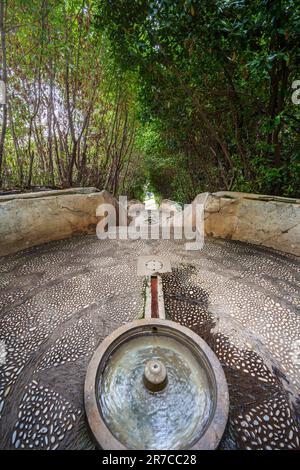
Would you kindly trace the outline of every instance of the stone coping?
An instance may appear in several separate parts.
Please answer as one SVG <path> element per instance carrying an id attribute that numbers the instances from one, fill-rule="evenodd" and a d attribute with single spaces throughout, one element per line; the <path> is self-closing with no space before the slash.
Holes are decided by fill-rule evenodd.
<path id="1" fill-rule="evenodd" d="M 99 378 L 105 367 L 111 353 L 123 342 L 144 334 L 159 335 L 159 334 L 169 336 L 180 342 L 193 352 L 202 365 L 206 372 L 209 382 L 213 403 L 208 421 L 200 437 L 191 446 L 191 450 L 214 450 L 218 445 L 224 432 L 228 418 L 229 404 L 228 388 L 224 372 L 218 358 L 203 339 L 186 327 L 172 321 L 152 318 L 150 319 L 136 320 L 120 327 L 104 340 L 96 350 L 88 366 L 84 388 L 84 403 L 89 427 L 98 448 L 105 450 L 126 450 L 126 448 L 111 432 L 102 416 L 98 400 L 98 388 Z"/>
<path id="2" fill-rule="evenodd" d="M 94 187 L 81 187 L 77 188 L 72 188 L 57 190 L 43 190 L 34 192 L 5 195 L 0 196 L 0 203 L 9 201 L 11 200 L 44 198 L 47 197 L 59 195 L 84 194 L 90 194 L 100 192 L 100 190 Z"/>
<path id="3" fill-rule="evenodd" d="M 267 195 L 255 194 L 249 193 L 225 191 L 221 191 L 219 192 L 215 192 L 211 194 L 218 197 L 219 197 L 235 199 L 250 199 L 265 202 L 273 201 L 278 202 L 293 204 L 300 204 L 300 199 L 277 196 Z"/>
<path id="4" fill-rule="evenodd" d="M 216 193 L 208 195 L 205 203 L 205 235 L 217 238 L 238 240 L 241 241 L 264 246 L 295 255 L 300 256 L 300 201 L 296 199 L 291 200 L 270 196 L 264 196 L 225 192 L 226 193 Z M 199 202 L 202 201 L 203 196 L 199 194 Z M 192 205 L 197 201 L 197 196 Z"/>
<path id="5" fill-rule="evenodd" d="M 10 196 L 4 196 L 0 198 L 0 256 L 15 253 L 21 250 L 51 241 L 58 240 L 81 234 L 95 234 L 97 224 L 101 218 L 96 216 L 96 208 L 105 203 L 111 203 L 116 207 L 118 216 L 118 202 L 106 191 L 99 191 L 94 188 L 75 188 L 70 190 L 56 191 Z"/>

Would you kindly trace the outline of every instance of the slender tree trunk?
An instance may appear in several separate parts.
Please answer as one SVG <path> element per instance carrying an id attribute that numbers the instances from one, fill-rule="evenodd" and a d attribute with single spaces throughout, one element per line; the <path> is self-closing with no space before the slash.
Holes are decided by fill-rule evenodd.
<path id="1" fill-rule="evenodd" d="M 48 146 L 49 162 L 49 178 L 51 186 L 54 186 L 55 181 L 54 174 L 53 150 L 53 137 L 52 133 L 53 129 L 53 120 L 52 109 L 48 107 L 47 113 L 48 135 Z M 52 102 L 53 92 L 53 81 L 52 64 L 51 62 L 50 81 L 50 102 Z"/>
<path id="2" fill-rule="evenodd" d="M 6 43 L 5 22 L 4 18 L 5 12 L 5 0 L 0 0 L 0 23 L 1 39 L 2 61 L 2 73 L 0 78 L 3 80 L 5 87 L 5 91 L 7 84 L 7 74 L 6 51 Z M 7 124 L 7 103 L 2 105 L 3 106 L 2 115 L 2 125 L 0 137 L 0 186 L 2 186 L 2 171 L 4 155 L 4 147 L 6 134 Z"/>
<path id="3" fill-rule="evenodd" d="M 21 188 L 23 185 L 24 178 L 23 169 L 23 162 L 21 157 L 21 153 L 18 141 L 17 135 L 16 135 L 12 111 L 11 102 L 8 105 L 8 110 L 9 120 L 11 132 L 12 137 L 16 154 L 18 166 L 19 180 L 19 184 Z"/>
<path id="4" fill-rule="evenodd" d="M 32 177 L 33 165 L 34 157 L 34 153 L 31 149 L 31 141 L 32 133 L 33 119 L 34 119 L 33 116 L 30 120 L 29 130 L 28 143 L 28 150 L 27 150 L 29 158 L 29 169 L 27 181 L 27 187 L 29 188 L 31 187 Z"/>

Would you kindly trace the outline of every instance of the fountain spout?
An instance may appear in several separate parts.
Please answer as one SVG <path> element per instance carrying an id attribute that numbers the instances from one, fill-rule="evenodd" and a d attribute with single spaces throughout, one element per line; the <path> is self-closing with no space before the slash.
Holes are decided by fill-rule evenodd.
<path id="1" fill-rule="evenodd" d="M 143 376 L 143 381 L 146 388 L 151 391 L 155 392 L 163 390 L 166 386 L 168 381 L 166 367 L 161 361 L 157 360 L 151 360 L 146 363 Z"/>

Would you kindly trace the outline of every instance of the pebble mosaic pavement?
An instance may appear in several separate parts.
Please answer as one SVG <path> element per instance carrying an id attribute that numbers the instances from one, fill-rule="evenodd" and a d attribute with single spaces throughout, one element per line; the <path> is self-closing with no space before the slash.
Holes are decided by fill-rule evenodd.
<path id="1" fill-rule="evenodd" d="M 0 367 L 0 448 L 15 449 L 93 449 L 94 445 L 87 431 L 83 405 L 83 387 L 86 369 L 93 352 L 105 336 L 121 325 L 142 316 L 144 303 L 143 278 L 136 275 L 137 256 L 155 254 L 170 257 L 174 272 L 163 275 L 166 314 L 171 319 L 189 327 L 202 336 L 216 353 L 224 369 L 228 382 L 230 398 L 229 422 L 219 448 L 260 449 L 299 449 L 300 411 L 300 262 L 298 258 L 271 250 L 237 242 L 208 239 L 202 252 L 186 252 L 182 242 L 168 241 L 99 241 L 94 235 L 55 242 L 29 249 L 11 256 L 0 258 L 0 342 L 5 345 L 6 361 Z"/>

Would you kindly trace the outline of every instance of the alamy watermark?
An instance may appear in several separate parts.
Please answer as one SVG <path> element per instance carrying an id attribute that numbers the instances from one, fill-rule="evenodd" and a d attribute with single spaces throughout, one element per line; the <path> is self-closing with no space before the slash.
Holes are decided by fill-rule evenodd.
<path id="1" fill-rule="evenodd" d="M 294 80 L 292 84 L 292 89 L 294 90 L 292 94 L 292 100 L 293 104 L 298 105 L 300 105 L 300 80 Z"/>
<path id="2" fill-rule="evenodd" d="M 0 105 L 5 105 L 6 103 L 6 86 L 4 81 L 2 80 L 0 80 Z"/>
<path id="3" fill-rule="evenodd" d="M 161 239 L 168 240 L 172 238 L 176 240 L 186 240 L 185 246 L 186 250 L 199 250 L 203 248 L 204 242 L 204 204 L 194 203 L 184 206 L 183 210 L 179 210 L 175 205 L 169 207 L 163 206 L 157 209 L 146 209 L 143 204 L 134 204 L 128 207 L 126 196 L 120 196 L 117 208 L 114 204 L 105 203 L 97 207 L 96 216 L 101 218 L 97 225 L 96 231 L 98 239 L 117 239 L 124 240 L 129 239 L 133 240 L 142 239 Z"/>
<path id="4" fill-rule="evenodd" d="M 297 340 L 293 342 L 291 347 L 290 356 L 293 364 L 297 366 L 300 366 L 300 340 Z"/>
<path id="5" fill-rule="evenodd" d="M 6 359 L 7 353 L 5 342 L 2 340 L 0 340 L 0 365 L 4 365 L 6 363 Z"/>

